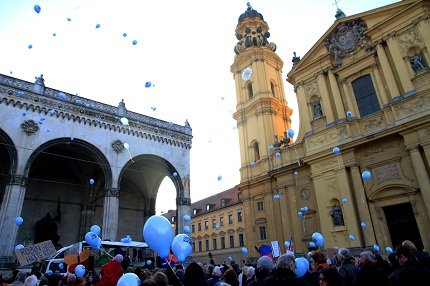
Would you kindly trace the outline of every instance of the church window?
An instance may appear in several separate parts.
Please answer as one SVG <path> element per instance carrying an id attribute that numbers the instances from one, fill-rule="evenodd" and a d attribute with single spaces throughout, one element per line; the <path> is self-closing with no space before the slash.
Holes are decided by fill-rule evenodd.
<path id="1" fill-rule="evenodd" d="M 353 81 L 352 84 L 353 89 L 359 110 L 361 117 L 363 117 L 374 113 L 380 110 L 379 104 L 373 84 L 370 75 L 365 75 Z"/>
<path id="2" fill-rule="evenodd" d="M 238 235 L 239 239 L 239 246 L 244 246 L 244 237 L 243 233 L 239 233 Z"/>
<path id="3" fill-rule="evenodd" d="M 276 97 L 275 88 L 274 84 L 271 82 L 271 88 L 272 96 L 275 97 Z"/>
<path id="4" fill-rule="evenodd" d="M 259 229 L 259 234 L 260 240 L 266 240 L 267 238 L 266 231 L 266 227 L 264 226 L 260 226 Z"/>
<path id="5" fill-rule="evenodd" d="M 198 244 L 198 248 L 199 250 L 197 251 L 202 252 L 202 241 L 199 241 Z"/>
<path id="6" fill-rule="evenodd" d="M 253 90 L 252 85 L 250 82 L 247 86 L 248 96 L 249 99 L 253 98 Z"/>
<path id="7" fill-rule="evenodd" d="M 262 201 L 258 202 L 257 203 L 257 210 L 259 211 L 263 211 L 264 210 L 264 206 Z"/>
<path id="8" fill-rule="evenodd" d="M 258 142 L 255 142 L 251 145 L 253 146 L 254 154 L 254 161 L 256 161 L 260 160 L 260 157 L 259 146 Z"/>

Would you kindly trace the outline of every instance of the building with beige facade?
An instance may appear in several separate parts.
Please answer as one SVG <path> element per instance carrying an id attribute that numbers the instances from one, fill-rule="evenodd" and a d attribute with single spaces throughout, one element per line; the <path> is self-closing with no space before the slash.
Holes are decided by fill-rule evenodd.
<path id="1" fill-rule="evenodd" d="M 338 18 L 302 58 L 294 55 L 292 68 L 286 76 L 282 74 L 283 62 L 276 53 L 276 44 L 269 41 L 268 25 L 261 14 L 250 6 L 240 17 L 235 31 L 238 41 L 231 70 L 236 84 L 237 109 L 233 116 L 237 123 L 240 146 L 241 167 L 240 172 L 241 180 L 237 188 L 242 197 L 241 210 L 244 216 L 244 244 L 254 246 L 278 241 L 284 253 L 284 242 L 293 238 L 296 252 L 306 252 L 313 232 L 319 232 L 324 236 L 325 248 L 344 247 L 359 249 L 377 244 L 382 251 L 389 246 L 393 248 L 405 239 L 410 239 L 420 248 L 430 249 L 430 214 L 430 181 L 429 177 L 430 147 L 430 22 L 429 17 L 430 1 L 418 0 L 406 0 L 351 16 L 338 13 Z M 212 228 L 212 219 L 219 222 L 219 215 L 214 213 L 196 214 L 193 223 L 209 224 L 209 229 L 193 233 L 193 238 L 205 251 L 205 241 L 220 237 Z M 285 98 L 283 84 L 285 79 L 294 86 L 299 108 L 300 126 L 292 140 L 290 117 L 292 113 Z M 250 256 L 259 255 L 249 246 Z"/>

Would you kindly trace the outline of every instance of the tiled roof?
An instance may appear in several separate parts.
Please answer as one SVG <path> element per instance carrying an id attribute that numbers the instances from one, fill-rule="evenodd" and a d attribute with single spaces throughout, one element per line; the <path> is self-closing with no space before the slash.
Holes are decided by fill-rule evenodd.
<path id="1" fill-rule="evenodd" d="M 193 210 L 197 208 L 197 212 L 196 216 L 210 212 L 236 204 L 240 202 L 238 196 L 238 190 L 237 186 L 229 189 L 198 201 L 191 204 L 191 209 L 192 217 L 195 217 Z M 222 207 L 221 202 L 224 198 L 226 204 Z M 207 205 L 211 205 L 209 211 L 205 210 Z"/>

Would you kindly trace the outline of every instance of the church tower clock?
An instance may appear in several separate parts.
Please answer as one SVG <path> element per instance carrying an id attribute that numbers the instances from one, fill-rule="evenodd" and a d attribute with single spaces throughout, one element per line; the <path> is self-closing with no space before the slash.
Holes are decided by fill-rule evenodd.
<path id="1" fill-rule="evenodd" d="M 236 112 L 232 115 L 236 121 L 239 135 L 241 166 L 241 183 L 253 177 L 249 168 L 268 165 L 264 162 L 269 159 L 276 149 L 291 143 L 286 131 L 290 128 L 291 122 L 290 117 L 292 113 L 285 98 L 282 77 L 283 62 L 276 53 L 276 44 L 267 41 L 270 36 L 268 25 L 261 14 L 254 10 L 248 2 L 247 10 L 239 18 L 235 32 L 238 42 L 234 49 L 236 54 L 231 69 L 236 85 Z"/>

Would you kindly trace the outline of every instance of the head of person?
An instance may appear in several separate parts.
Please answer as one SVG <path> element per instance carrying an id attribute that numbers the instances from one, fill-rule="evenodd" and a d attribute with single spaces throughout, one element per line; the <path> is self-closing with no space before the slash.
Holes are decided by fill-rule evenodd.
<path id="1" fill-rule="evenodd" d="M 112 259 L 120 263 L 123 261 L 123 255 L 119 254 L 118 254 Z"/>
<path id="2" fill-rule="evenodd" d="M 261 270 L 265 270 L 269 272 L 271 272 L 273 268 L 273 262 L 271 258 L 267 256 L 261 256 L 257 261 L 257 269 Z"/>
<path id="3" fill-rule="evenodd" d="M 236 271 L 232 269 L 227 269 L 229 270 L 226 270 L 223 276 L 224 280 L 224 282 L 230 284 L 228 285 L 234 286 L 239 284 Z"/>
<path id="4" fill-rule="evenodd" d="M 341 286 L 342 282 L 340 276 L 337 271 L 338 270 L 334 267 L 328 267 L 321 269 L 319 273 L 319 285 L 322 286 Z"/>
<path id="5" fill-rule="evenodd" d="M 222 272 L 220 266 L 215 266 L 213 270 L 213 276 L 221 277 L 222 276 Z"/>
<path id="6" fill-rule="evenodd" d="M 151 278 L 146 278 L 148 279 L 143 280 L 140 285 L 143 286 L 158 286 L 156 282 Z"/>
<path id="7" fill-rule="evenodd" d="M 207 267 L 207 271 L 209 275 L 213 275 L 214 266 L 212 265 L 208 265 Z"/>
<path id="8" fill-rule="evenodd" d="M 343 263 L 343 262 L 351 259 L 351 255 L 349 250 L 346 248 L 339 248 L 338 252 L 337 253 L 337 257 L 336 255 L 337 260 L 339 263 Z"/>
<path id="9" fill-rule="evenodd" d="M 35 275 L 31 275 L 27 277 L 24 282 L 24 286 L 36 286 L 38 281 L 37 277 Z"/>
<path id="10" fill-rule="evenodd" d="M 279 257 L 276 263 L 276 269 L 288 269 L 294 272 L 296 268 L 296 265 L 294 256 L 284 254 L 280 256 Z"/>
<path id="11" fill-rule="evenodd" d="M 16 275 L 16 279 L 14 280 L 24 283 L 24 282 L 27 277 L 27 273 L 23 271 L 19 271 Z"/>
<path id="12" fill-rule="evenodd" d="M 247 270 L 246 276 L 247 280 L 252 278 L 255 274 L 255 268 L 253 266 L 249 266 Z"/>
<path id="13" fill-rule="evenodd" d="M 374 255 L 371 251 L 364 251 L 360 253 L 359 261 L 359 265 L 363 267 L 364 266 L 371 266 L 375 265 L 376 261 L 376 259 Z"/>
<path id="14" fill-rule="evenodd" d="M 324 264 L 322 263 L 327 263 L 327 256 L 320 250 L 316 250 L 311 252 L 311 258 L 315 264 L 315 265 Z"/>
<path id="15" fill-rule="evenodd" d="M 401 245 L 402 246 L 409 248 L 412 252 L 417 252 L 417 250 L 416 246 L 412 241 L 408 240 L 404 240 Z"/>
<path id="16" fill-rule="evenodd" d="M 409 261 L 416 261 L 416 259 L 413 250 L 412 250 L 408 247 L 400 245 L 400 246 L 397 247 L 395 252 L 397 260 L 400 265 L 403 265 Z"/>
<path id="17" fill-rule="evenodd" d="M 167 275 L 162 272 L 158 271 L 152 277 L 152 278 L 157 284 L 157 286 L 166 286 L 170 283 L 169 282 Z"/>
<path id="18" fill-rule="evenodd" d="M 184 284 L 187 285 L 198 285 L 203 283 L 204 284 L 206 280 L 205 277 L 204 272 L 201 266 L 195 262 L 192 262 L 186 267 L 185 271 L 184 280 Z"/>

